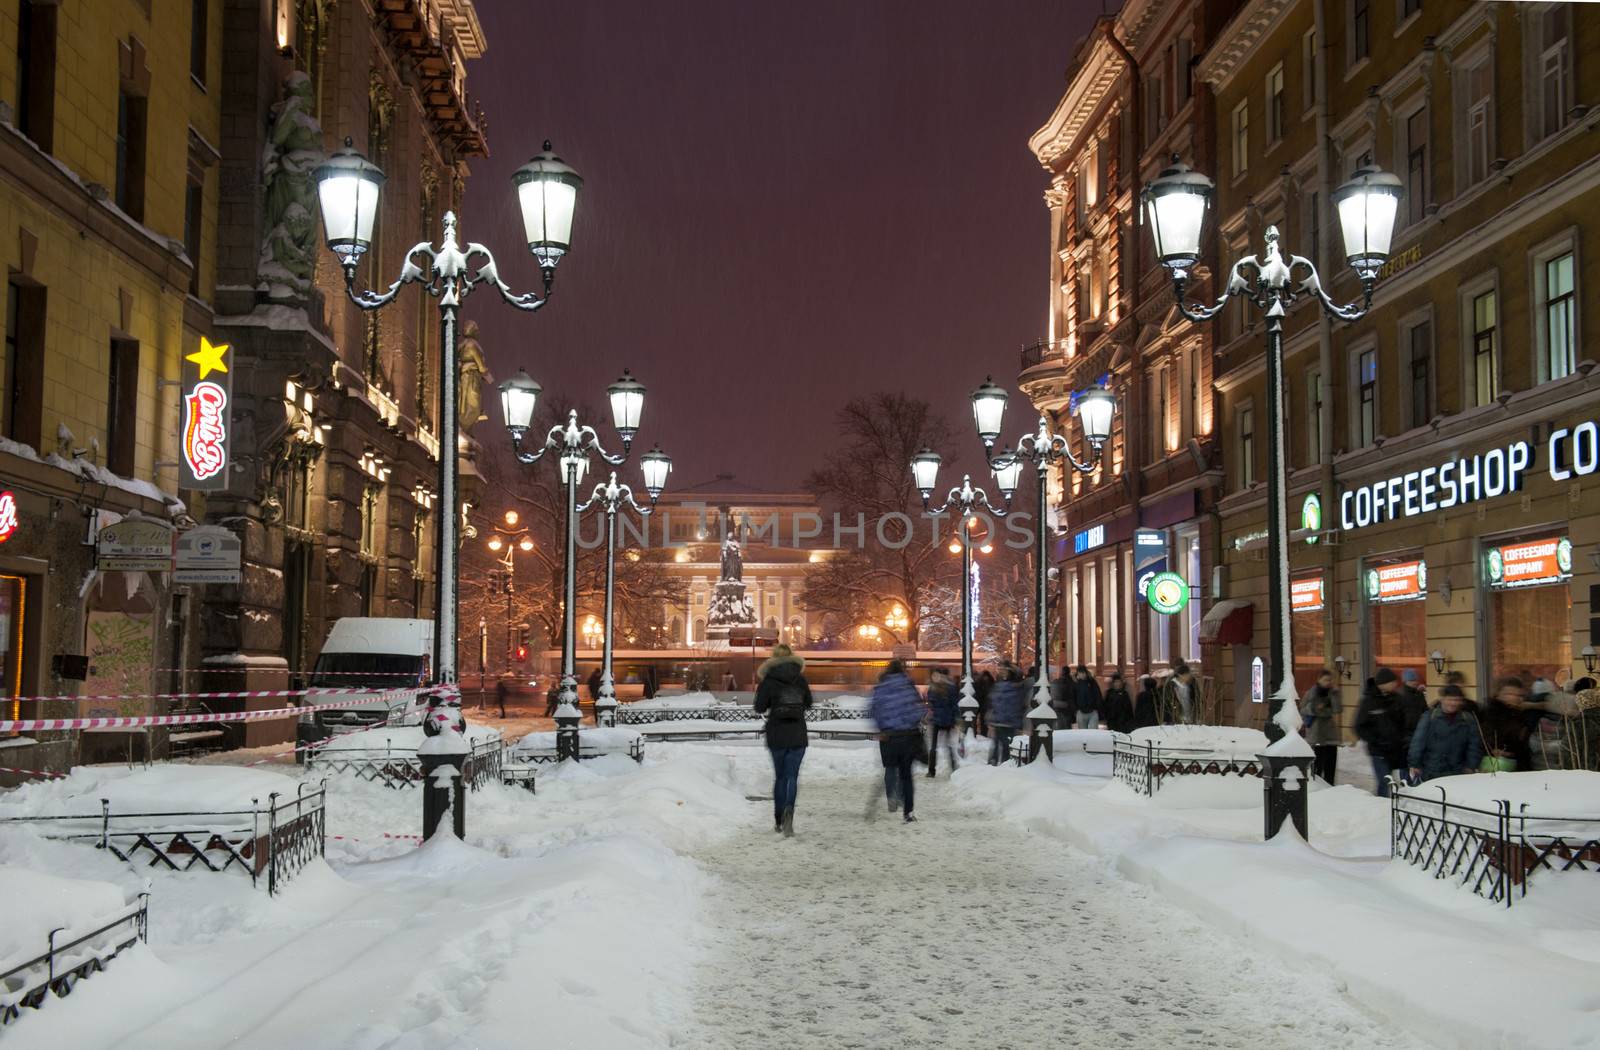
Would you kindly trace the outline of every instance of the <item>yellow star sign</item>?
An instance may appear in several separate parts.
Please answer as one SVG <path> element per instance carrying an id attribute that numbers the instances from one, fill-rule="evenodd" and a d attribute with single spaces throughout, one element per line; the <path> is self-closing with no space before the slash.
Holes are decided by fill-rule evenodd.
<path id="1" fill-rule="evenodd" d="M 224 356 L 231 348 L 231 344 L 212 344 L 206 337 L 202 336 L 200 349 L 194 353 L 185 356 L 185 360 L 195 363 L 199 369 L 199 378 L 203 380 L 213 371 L 227 373 L 228 369 L 224 361 Z"/>

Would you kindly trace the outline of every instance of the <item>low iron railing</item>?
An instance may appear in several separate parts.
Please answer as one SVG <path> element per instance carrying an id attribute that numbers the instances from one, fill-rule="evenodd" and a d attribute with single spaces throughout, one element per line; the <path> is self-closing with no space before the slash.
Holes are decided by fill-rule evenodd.
<path id="1" fill-rule="evenodd" d="M 46 838 L 91 844 L 127 863 L 184 872 L 198 867 L 217 873 L 240 869 L 258 886 L 264 877 L 269 893 L 276 894 L 289 879 L 325 851 L 325 783 L 308 793 L 305 783 L 298 785 L 294 798 L 280 801 L 280 793 L 270 793 L 265 807 L 252 798 L 252 809 L 223 811 L 180 811 L 145 813 L 113 813 L 109 799 L 102 799 L 100 815 L 48 815 L 0 818 L 0 825 L 28 825 Z"/>
<path id="2" fill-rule="evenodd" d="M 509 753 L 501 775 L 502 782 L 511 783 L 525 775 L 522 771 L 531 766 L 557 763 L 561 760 L 555 742 L 536 750 L 513 748 Z M 590 760 L 617 753 L 615 749 L 597 747 L 586 742 L 584 734 L 580 733 L 578 759 Z M 642 764 L 644 752 L 643 737 L 630 742 L 626 750 L 627 756 Z"/>
<path id="3" fill-rule="evenodd" d="M 621 704 L 616 709 L 616 721 L 618 725 L 638 725 L 664 722 L 701 720 L 720 722 L 765 722 L 765 716 L 752 708 L 738 705 L 722 705 L 698 707 L 648 707 L 632 704 Z M 857 706 L 840 706 L 824 702 L 805 709 L 805 721 L 810 722 L 860 718 L 866 717 L 866 708 Z"/>
<path id="4" fill-rule="evenodd" d="M 1167 779 L 1176 776 L 1204 775 L 1260 776 L 1260 763 L 1256 756 L 1227 754 L 1207 749 L 1190 749 L 1159 746 L 1151 740 L 1141 742 L 1118 740 L 1113 742 L 1112 763 L 1112 776 L 1140 795 L 1153 796 Z"/>
<path id="5" fill-rule="evenodd" d="M 1444 787 L 1407 788 L 1395 782 L 1391 791 L 1391 855 L 1442 879 L 1450 879 L 1479 896 L 1508 907 L 1526 895 L 1531 876 L 1541 871 L 1586 871 L 1600 873 L 1600 816 L 1558 817 L 1529 813 L 1525 802 L 1514 812 L 1510 801 L 1495 801 L 1493 810 L 1450 802 Z"/>
<path id="6" fill-rule="evenodd" d="M 103 970 L 109 961 L 134 944 L 148 940 L 148 893 L 141 893 L 136 904 L 130 905 L 107 922 L 64 943 L 56 943 L 59 935 L 73 932 L 62 926 L 49 931 L 46 952 L 0 973 L 0 1026 L 18 1019 L 23 1008 L 41 1008 L 50 994 L 65 998 L 77 982 Z"/>
<path id="7" fill-rule="evenodd" d="M 381 748 L 339 749 L 320 748 L 308 751 L 306 759 L 307 768 L 329 773 L 344 773 L 392 788 L 401 789 L 420 785 L 424 777 L 421 762 L 415 749 L 385 746 Z M 504 741 L 499 738 L 482 740 L 473 744 L 464 764 L 463 779 L 470 789 L 477 790 L 485 784 L 499 782 L 504 762 Z"/>

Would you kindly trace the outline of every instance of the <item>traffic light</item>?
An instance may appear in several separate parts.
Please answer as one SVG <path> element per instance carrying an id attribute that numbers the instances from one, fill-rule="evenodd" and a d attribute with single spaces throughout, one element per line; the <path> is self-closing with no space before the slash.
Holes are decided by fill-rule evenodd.
<path id="1" fill-rule="evenodd" d="M 526 644 L 518 644 L 515 649 L 515 659 L 519 662 L 526 662 L 528 658 L 528 648 Z"/>

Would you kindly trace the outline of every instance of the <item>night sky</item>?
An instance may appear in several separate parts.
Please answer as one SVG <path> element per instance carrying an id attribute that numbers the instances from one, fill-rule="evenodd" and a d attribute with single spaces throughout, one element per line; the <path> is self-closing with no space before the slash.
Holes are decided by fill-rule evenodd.
<path id="1" fill-rule="evenodd" d="M 1048 266 L 1047 180 L 1026 140 L 1050 116 L 1076 43 L 1102 9 L 1100 3 L 831 0 L 794 4 L 729 0 L 476 0 L 489 48 L 469 69 L 469 87 L 487 114 L 491 157 L 473 163 L 461 232 L 497 252 L 502 277 L 520 291 L 537 285 L 536 270 L 524 247 L 510 176 L 547 139 L 585 177 L 571 255 L 561 264 L 552 303 L 529 318 L 481 287 L 468 302 L 497 380 L 524 366 L 549 392 L 603 406 L 603 387 L 627 367 L 649 387 L 641 442 L 658 442 L 675 457 L 676 482 L 687 485 L 725 471 L 765 488 L 796 487 L 830 441 L 832 413 L 853 392 L 896 388 L 945 404 L 964 434 L 971 425 L 965 398 L 988 371 L 1013 390 L 1020 347 L 1044 336 Z M 501 440 L 496 396 L 478 433 L 482 440 Z"/>

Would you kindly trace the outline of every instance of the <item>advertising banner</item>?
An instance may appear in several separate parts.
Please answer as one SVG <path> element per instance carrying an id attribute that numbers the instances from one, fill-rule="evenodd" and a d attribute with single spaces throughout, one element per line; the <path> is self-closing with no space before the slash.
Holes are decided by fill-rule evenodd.
<path id="1" fill-rule="evenodd" d="M 1386 603 L 1419 600 L 1425 597 L 1427 581 L 1426 563 L 1420 560 L 1369 567 L 1366 572 L 1366 596 L 1370 603 Z"/>
<path id="2" fill-rule="evenodd" d="M 1570 578 L 1572 571 L 1572 552 L 1570 540 L 1564 536 L 1512 543 L 1490 548 L 1485 555 L 1485 567 L 1490 586 L 1506 588 L 1561 582 Z"/>
<path id="3" fill-rule="evenodd" d="M 1138 602 L 1146 602 L 1149 583 L 1157 575 L 1167 570 L 1167 536 L 1165 530 L 1140 529 L 1135 531 L 1133 548 L 1134 562 L 1134 577 L 1136 584 L 1136 594 Z"/>
<path id="4" fill-rule="evenodd" d="M 1293 613 L 1311 613 L 1323 611 L 1324 605 L 1324 577 L 1319 574 L 1315 576 L 1298 578 L 1291 581 L 1291 608 Z"/>
<path id="5" fill-rule="evenodd" d="M 202 335 L 198 350 L 185 356 L 181 380 L 180 487 L 193 490 L 219 490 L 227 487 L 232 423 L 232 344 L 214 344 Z"/>

